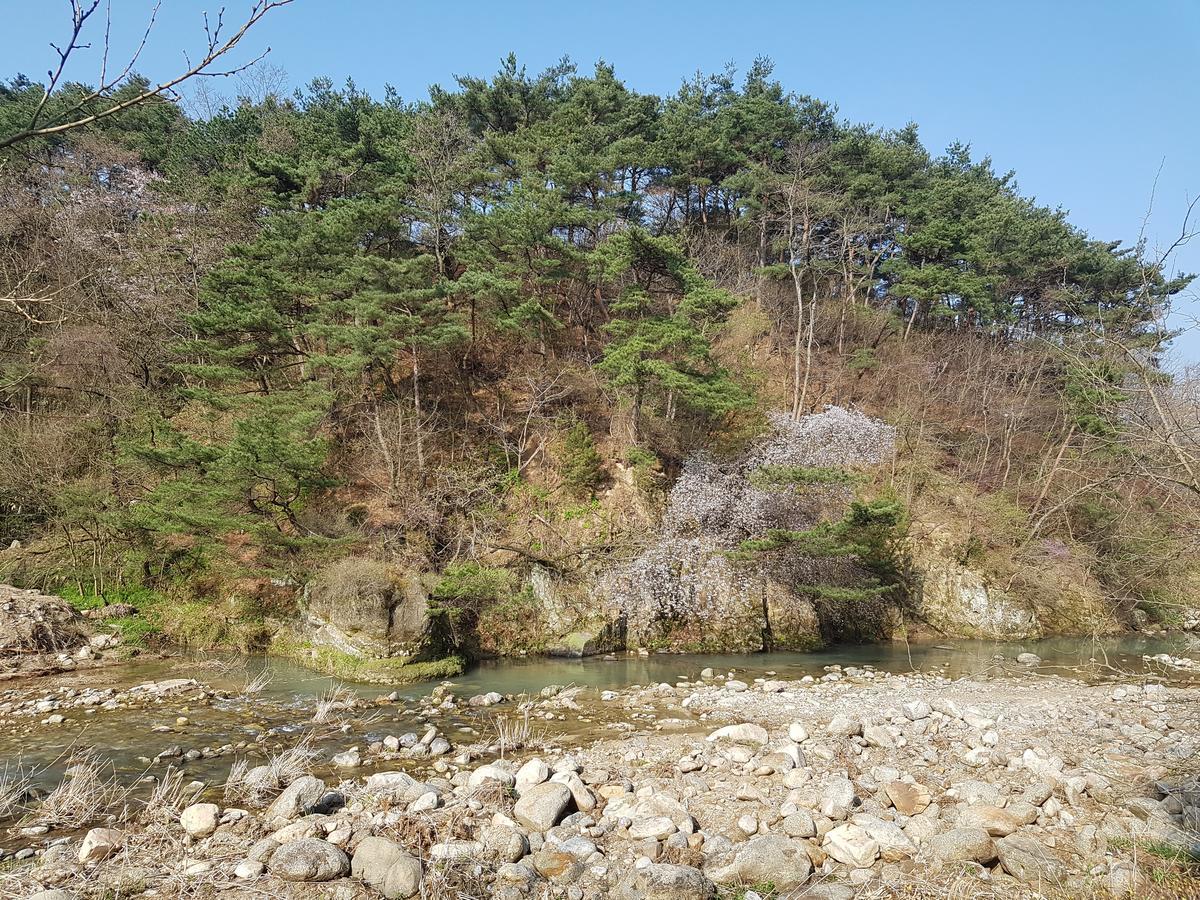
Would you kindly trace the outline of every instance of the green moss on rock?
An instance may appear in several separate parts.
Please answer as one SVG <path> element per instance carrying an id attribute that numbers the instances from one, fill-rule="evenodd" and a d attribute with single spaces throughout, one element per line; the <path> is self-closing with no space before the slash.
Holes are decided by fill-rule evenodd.
<path id="1" fill-rule="evenodd" d="M 286 628 L 276 633 L 267 649 L 270 654 L 288 659 L 308 668 L 349 681 L 394 685 L 402 685 L 457 676 L 465 670 L 466 662 L 462 657 L 453 655 L 431 660 L 415 660 L 409 657 L 385 657 L 357 656 L 328 646 L 314 646 Z"/>

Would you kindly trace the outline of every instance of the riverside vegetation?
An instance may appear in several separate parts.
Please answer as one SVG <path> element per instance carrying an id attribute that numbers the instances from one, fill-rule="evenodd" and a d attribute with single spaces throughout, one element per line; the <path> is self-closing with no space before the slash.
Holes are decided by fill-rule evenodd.
<path id="1" fill-rule="evenodd" d="M 449 672 L 473 655 L 653 648 L 794 648 L 915 633 L 1008 637 L 1189 625 L 1197 580 L 1197 382 L 1160 371 L 1163 311 L 1190 279 L 1169 276 L 1165 257 L 1084 234 L 1060 210 L 1038 205 L 961 144 L 936 157 L 919 143 L 916 126 L 892 132 L 841 121 L 829 103 L 787 91 L 760 60 L 739 81 L 731 71 L 689 80 L 667 98 L 633 91 L 605 64 L 584 75 L 567 62 L 534 76 L 509 58 L 492 79 L 468 77 L 415 103 L 321 80 L 291 94 L 265 89 L 197 117 L 157 95 L 86 127 L 24 138 L 5 149 L 0 189 L 0 580 L 69 596 L 82 608 L 129 603 L 138 641 L 275 650 L 336 672 L 387 681 Z M 37 114 L 43 87 L 17 76 L 0 89 L 0 132 L 71 107 L 84 88 L 60 84 Z"/>
<path id="2" fill-rule="evenodd" d="M 1166 311 L 1192 278 L 1171 272 L 1170 252 L 1089 236 L 962 143 L 932 154 L 912 126 L 892 131 L 844 121 L 829 103 L 787 90 L 767 62 L 688 79 L 669 97 L 638 93 L 603 62 L 587 73 L 566 61 L 533 76 L 509 56 L 492 78 L 463 77 L 415 102 L 321 79 L 288 93 L 263 73 L 235 100 L 188 108 L 128 71 L 102 88 L 15 76 L 0 86 L 0 674 L 18 686 L 0 701 L 0 718 L 34 736 L 128 709 L 177 708 L 176 729 L 190 722 L 182 707 L 235 701 L 186 678 L 104 693 L 69 686 L 41 695 L 23 679 L 180 652 L 272 653 L 349 681 L 400 684 L 452 678 L 477 657 L 787 650 L 944 636 L 1014 640 L 1192 629 L 1200 625 L 1200 381 L 1164 369 Z M 396 703 L 332 697 L 313 716 L 325 743 L 281 744 L 285 730 L 147 757 L 150 793 L 106 777 L 100 756 L 80 751 L 48 796 L 20 764 L 0 764 L 0 811 L 20 839 L 0 887 L 15 897 L 327 895 L 691 898 L 1186 894 L 1195 847 L 1195 686 L 1129 672 L 1118 688 L 1012 671 L 979 680 L 850 670 L 806 682 L 705 677 L 617 692 L 457 698 L 448 684 L 397 715 L 417 717 L 413 732 L 376 733 L 370 717 Z M 439 729 L 440 716 L 506 708 L 495 739 Z M 614 729 L 581 742 L 533 726 L 565 718 Z M 189 761 L 230 758 L 224 785 L 187 778 Z M 331 722 L 359 740 L 327 754 Z M 1161 662 L 1183 682 L 1195 666 L 1186 655 Z M 286 2 L 257 2 L 247 27 Z"/>

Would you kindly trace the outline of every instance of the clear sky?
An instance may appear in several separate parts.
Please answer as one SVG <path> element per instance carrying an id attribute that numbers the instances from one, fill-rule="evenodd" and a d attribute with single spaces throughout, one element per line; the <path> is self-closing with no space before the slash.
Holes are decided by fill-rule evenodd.
<path id="1" fill-rule="evenodd" d="M 1136 241 L 1154 190 L 1154 208 L 1146 233 L 1152 247 L 1168 245 L 1178 234 L 1188 200 L 1200 193 L 1200 0 L 893 0 L 757 2 L 521 2 L 395 2 L 391 0 L 299 0 L 264 19 L 240 52 L 243 60 L 270 44 L 269 64 L 283 70 L 292 84 L 318 76 L 349 77 L 374 94 L 393 84 L 406 99 L 421 99 L 430 83 L 451 84 L 455 74 L 491 75 L 510 50 L 534 72 L 568 55 L 584 70 L 604 58 L 633 89 L 666 94 L 695 70 L 716 71 L 731 61 L 744 70 L 758 54 L 773 58 L 777 75 L 788 88 L 834 102 L 846 118 L 892 128 L 915 120 L 926 145 L 937 151 L 957 139 L 992 157 L 998 170 L 1015 169 L 1022 189 L 1044 203 L 1066 207 L 1074 222 L 1100 238 Z M 47 42 L 64 40 L 69 19 L 68 0 L 0 0 L 0 77 L 22 72 L 39 79 L 54 59 Z M 145 75 L 163 77 L 203 45 L 201 10 L 219 8 L 221 0 L 164 0 L 158 26 L 139 65 Z M 150 0 L 112 0 L 114 45 L 129 47 L 140 38 Z M 1177 268 L 1200 273 L 1200 236 L 1174 257 Z M 1176 325 L 1200 316 L 1200 287 L 1178 302 Z M 1199 331 L 1176 344 L 1177 362 L 1200 363 Z M 93 50 L 70 75 L 94 81 L 99 57 Z M 224 0 L 229 21 L 241 16 L 251 0 Z M 217 81 L 212 88 L 235 95 L 236 84 Z"/>

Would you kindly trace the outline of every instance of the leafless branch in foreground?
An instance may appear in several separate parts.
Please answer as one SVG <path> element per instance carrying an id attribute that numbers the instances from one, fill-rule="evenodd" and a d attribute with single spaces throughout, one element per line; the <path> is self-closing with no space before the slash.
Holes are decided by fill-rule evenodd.
<path id="1" fill-rule="evenodd" d="M 13 133 L 0 136 L 0 150 L 39 137 L 46 137 L 86 126 L 163 95 L 173 95 L 174 89 L 188 80 L 201 77 L 230 77 L 242 73 L 263 59 L 270 51 L 269 47 L 247 62 L 226 68 L 216 67 L 216 63 L 234 50 L 253 27 L 273 10 L 290 4 L 294 0 L 256 0 L 239 26 L 230 33 L 224 20 L 225 8 L 221 7 L 213 20 L 205 12 L 204 21 L 205 45 L 202 56 L 194 63 L 185 55 L 186 70 L 121 100 L 115 99 L 114 92 L 127 85 L 155 27 L 161 0 L 156 0 L 150 12 L 140 41 L 118 73 L 110 74 L 111 1 L 106 3 L 99 80 L 98 85 L 68 107 L 45 118 L 52 94 L 60 86 L 69 61 L 76 52 L 91 48 L 91 43 L 85 39 L 90 21 L 100 8 L 101 0 L 71 0 L 71 26 L 69 38 L 61 45 L 50 44 L 58 58 L 56 66 L 47 71 L 47 80 L 42 97 L 26 125 Z M 88 110 L 99 101 L 101 108 L 93 112 Z"/>

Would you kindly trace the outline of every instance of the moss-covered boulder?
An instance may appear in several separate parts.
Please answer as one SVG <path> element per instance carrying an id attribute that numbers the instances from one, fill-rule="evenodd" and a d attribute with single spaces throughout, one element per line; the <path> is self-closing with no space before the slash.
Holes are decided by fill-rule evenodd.
<path id="1" fill-rule="evenodd" d="M 313 644 L 332 647 L 342 653 L 382 658 L 415 656 L 426 651 L 429 638 L 428 597 L 420 578 L 374 559 L 350 557 L 333 563 L 321 571 L 306 587 L 301 605 L 307 639 Z"/>
<path id="2" fill-rule="evenodd" d="M 276 631 L 267 649 L 271 655 L 282 657 L 319 672 L 349 681 L 393 685 L 403 685 L 424 681 L 450 678 L 462 673 L 466 667 L 466 660 L 459 655 L 435 656 L 406 656 L 378 657 L 312 641 L 311 636 L 291 626 L 285 626 Z"/>

